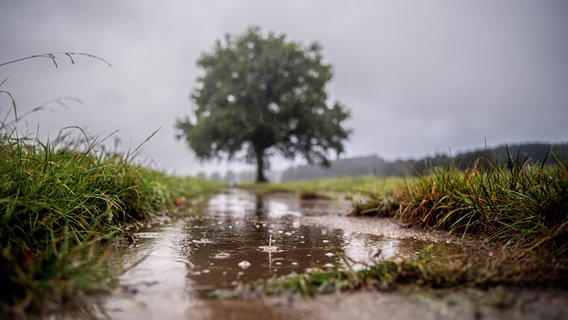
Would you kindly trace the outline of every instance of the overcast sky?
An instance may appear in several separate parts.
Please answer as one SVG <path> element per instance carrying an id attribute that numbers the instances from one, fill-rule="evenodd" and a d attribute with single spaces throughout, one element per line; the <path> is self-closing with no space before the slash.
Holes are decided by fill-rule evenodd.
<path id="1" fill-rule="evenodd" d="M 0 67 L 0 81 L 9 78 L 0 89 L 8 91 L 14 96 L 21 114 L 55 98 L 68 96 L 79 98 L 83 104 L 67 100 L 68 109 L 51 105 L 52 112 L 36 113 L 28 118 L 29 130 L 36 132 L 38 120 L 40 135 L 53 137 L 64 126 L 79 126 L 96 135 L 105 136 L 118 129 L 121 141 L 120 150 L 136 147 L 157 129 L 162 129 L 143 146 L 141 157 L 151 159 L 157 168 L 180 174 L 195 174 L 200 171 L 226 170 L 225 163 L 199 164 L 184 143 L 175 140 L 174 121 L 188 114 L 193 107 L 188 97 L 202 71 L 194 64 L 203 52 L 208 52 L 225 33 L 238 34 L 253 26 L 287 35 L 288 39 L 306 44 L 316 41 L 322 45 L 325 61 L 334 67 L 334 78 L 328 87 L 329 95 L 349 108 L 353 116 L 347 124 L 354 131 L 346 146 L 346 157 L 375 154 L 388 159 L 417 157 L 437 153 L 457 152 L 505 143 L 568 141 L 568 1 L 527 0 L 365 1 L 296 0 L 280 1 L 255 0 L 195 1 L 179 0 L 63 1 L 45 0 L 31 1 L 1 0 L 0 5 L 0 63 L 35 54 L 68 51 L 90 53 L 110 61 L 112 68 L 94 59 L 75 57 L 75 66 L 61 56 L 57 70 L 49 60 L 36 59 Z M 7 95 L 0 95 L 1 117 L 8 115 L 10 104 Z M 279 160 L 272 166 L 282 170 L 290 164 Z M 240 164 L 235 169 L 254 168 Z"/>

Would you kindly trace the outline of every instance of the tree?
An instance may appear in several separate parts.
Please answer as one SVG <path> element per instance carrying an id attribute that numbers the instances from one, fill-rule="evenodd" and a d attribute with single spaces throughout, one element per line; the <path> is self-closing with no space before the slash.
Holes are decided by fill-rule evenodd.
<path id="1" fill-rule="evenodd" d="M 339 102 L 329 105 L 325 87 L 332 77 L 332 67 L 322 62 L 321 46 L 314 42 L 305 48 L 299 43 L 288 41 L 285 35 L 270 34 L 263 36 L 259 28 L 250 28 L 240 36 L 226 35 L 223 43 L 218 40 L 212 52 L 203 54 L 197 63 L 204 71 L 204 75 L 198 79 L 199 84 L 190 97 L 196 105 L 193 116 L 177 121 L 176 126 L 179 131 L 178 138 L 183 138 L 199 159 L 204 161 L 215 158 L 244 160 L 257 165 L 256 182 L 266 182 L 264 170 L 269 168 L 269 158 L 277 152 L 289 160 L 301 155 L 311 164 L 329 165 L 329 151 L 335 151 L 338 157 L 344 150 L 343 141 L 347 139 L 351 131 L 342 127 L 349 114 Z"/>

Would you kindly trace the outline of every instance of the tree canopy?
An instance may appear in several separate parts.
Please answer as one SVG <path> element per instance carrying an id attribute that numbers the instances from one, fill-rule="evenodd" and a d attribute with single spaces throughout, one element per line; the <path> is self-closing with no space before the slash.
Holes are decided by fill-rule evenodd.
<path id="1" fill-rule="evenodd" d="M 343 126 L 344 122 L 350 114 L 339 102 L 329 103 L 325 85 L 332 79 L 332 67 L 322 61 L 321 46 L 315 42 L 307 46 L 287 40 L 285 35 L 277 35 L 273 33 L 263 36 L 259 28 L 249 28 L 245 33 L 236 36 L 227 34 L 223 41 L 218 40 L 213 50 L 202 55 L 196 64 L 204 70 L 203 76 L 198 78 L 198 86 L 190 96 L 196 107 L 193 114 L 177 121 L 178 138 L 184 139 L 199 159 L 204 161 L 215 158 L 242 160 L 257 164 L 257 182 L 265 182 L 264 170 L 270 167 L 269 158 L 277 152 L 289 160 L 300 155 L 310 163 L 329 165 L 329 152 L 334 151 L 338 155 L 344 151 L 343 143 L 349 136 L 351 131 Z"/>

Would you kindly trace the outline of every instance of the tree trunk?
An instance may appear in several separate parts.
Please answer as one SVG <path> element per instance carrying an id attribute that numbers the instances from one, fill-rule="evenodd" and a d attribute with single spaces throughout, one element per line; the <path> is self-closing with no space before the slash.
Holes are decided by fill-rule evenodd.
<path id="1" fill-rule="evenodd" d="M 256 150 L 257 171 L 256 178 L 256 183 L 260 183 L 269 181 L 265 178 L 264 173 L 264 150 Z"/>

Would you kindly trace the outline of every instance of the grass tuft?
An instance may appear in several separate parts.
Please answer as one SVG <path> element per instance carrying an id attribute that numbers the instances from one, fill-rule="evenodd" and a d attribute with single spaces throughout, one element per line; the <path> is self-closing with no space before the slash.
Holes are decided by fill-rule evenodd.
<path id="1" fill-rule="evenodd" d="M 45 306 L 48 301 L 60 302 L 71 298 L 78 292 L 89 292 L 104 291 L 110 288 L 112 278 L 104 268 L 104 263 L 109 252 L 100 253 L 100 244 L 116 238 L 132 228 L 155 216 L 174 208 L 174 198 L 183 197 L 194 199 L 219 189 L 222 184 L 208 183 L 197 179 L 173 177 L 131 163 L 127 156 L 105 151 L 98 147 L 96 139 L 89 141 L 88 136 L 82 131 L 84 138 L 72 143 L 67 139 L 58 139 L 60 144 L 19 137 L 13 131 L 0 133 L 0 251 L 0 303 L 6 312 L 20 312 Z"/>
<path id="2" fill-rule="evenodd" d="M 556 161 L 555 165 L 546 167 L 538 163 L 530 165 L 526 159 L 521 162 L 510 157 L 508 166 L 491 163 L 486 169 L 479 169 L 474 163 L 465 173 L 455 168 L 434 168 L 431 172 L 405 184 L 403 187 L 389 195 L 377 195 L 369 194 L 369 199 L 362 202 L 357 210 L 359 214 L 371 213 L 398 217 L 408 223 L 423 227 L 441 230 L 446 230 L 464 237 L 469 235 L 508 246 L 529 249 L 546 248 L 555 250 L 556 253 L 566 255 L 568 248 L 568 163 L 553 155 Z"/>
<path id="3" fill-rule="evenodd" d="M 11 104 L 0 121 L 0 289 L 0 318 L 10 315 L 22 316 L 29 311 L 61 306 L 81 294 L 109 290 L 112 286 L 113 276 L 105 264 L 116 240 L 147 220 L 180 206 L 221 188 L 222 184 L 189 178 L 173 177 L 132 163 L 132 159 L 143 144 L 153 137 L 155 131 L 137 148 L 125 155 L 107 151 L 101 143 L 117 132 L 102 139 L 90 136 L 80 127 L 65 127 L 54 141 L 43 141 L 19 133 L 18 126 L 29 114 L 41 111 L 51 104 L 66 107 L 68 101 L 82 103 L 79 99 L 72 97 L 56 98 L 19 116 L 15 99 L 9 91 L 0 90 L 0 94 L 9 97 Z M 111 66 L 109 62 L 95 55 L 73 52 L 57 52 L 30 56 L 1 63 L 0 67 L 31 59 L 48 59 L 58 68 L 58 59 L 63 58 L 74 65 L 78 56 L 97 60 Z M 0 81 L 0 88 L 6 83 L 6 78 Z M 80 139 L 70 134 L 78 131 Z M 8 120 L 11 113 L 14 120 Z"/>
<path id="4" fill-rule="evenodd" d="M 401 286 L 413 286 L 422 288 L 437 289 L 464 287 L 486 288 L 498 286 L 544 286 L 564 288 L 568 285 L 565 274 L 568 270 L 568 266 L 549 253 L 543 256 L 529 256 L 519 252 L 512 253 L 498 252 L 490 258 L 475 253 L 448 255 L 443 248 L 436 245 L 429 245 L 424 248 L 414 257 L 410 258 L 396 257 L 375 261 L 364 269 L 354 270 L 346 260 L 346 267 L 326 270 L 316 270 L 301 274 L 292 274 L 285 277 L 267 280 L 263 283 L 252 284 L 251 287 L 261 288 L 269 295 L 280 294 L 290 291 L 297 292 L 303 295 L 312 296 L 328 293 L 335 293 L 358 290 L 364 288 L 371 288 L 381 291 L 387 291 L 394 290 Z M 549 268 L 551 263 L 560 265 L 555 268 Z"/>

